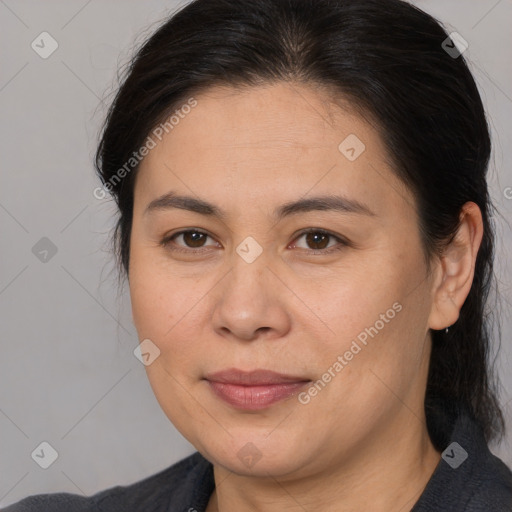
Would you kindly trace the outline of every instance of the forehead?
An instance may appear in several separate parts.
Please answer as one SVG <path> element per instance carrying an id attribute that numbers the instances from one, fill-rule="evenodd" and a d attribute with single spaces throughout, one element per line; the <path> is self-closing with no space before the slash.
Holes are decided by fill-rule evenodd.
<path id="1" fill-rule="evenodd" d="M 306 195 L 309 191 L 321 193 L 337 191 L 348 196 L 354 196 L 383 208 L 397 202 L 397 194 L 411 203 L 409 193 L 392 171 L 389 156 L 377 130 L 368 122 L 346 101 L 335 97 L 326 90 L 318 90 L 298 84 L 281 83 L 247 88 L 215 87 L 194 96 L 197 104 L 179 117 L 179 121 L 158 140 L 156 146 L 144 159 L 139 170 L 142 194 L 151 199 L 171 188 L 203 196 L 205 188 L 209 197 L 221 204 L 236 203 L 236 195 L 246 200 L 263 201 L 276 201 L 286 195 L 294 198 Z"/>
<path id="2" fill-rule="evenodd" d="M 204 145 L 213 141 L 217 147 L 224 147 L 246 149 L 292 149 L 319 146 L 327 148 L 338 145 L 340 136 L 349 125 L 364 139 L 378 134 L 366 134 L 372 127 L 361 118 L 354 105 L 340 97 L 336 97 L 330 89 L 297 84 L 279 83 L 248 87 L 215 86 L 195 96 L 198 105 L 180 122 L 181 132 L 185 132 L 183 125 L 191 128 Z M 188 134 L 182 133 L 181 138 L 176 126 L 174 131 L 176 143 L 182 139 L 186 139 Z M 193 119 L 201 121 L 190 126 Z"/>

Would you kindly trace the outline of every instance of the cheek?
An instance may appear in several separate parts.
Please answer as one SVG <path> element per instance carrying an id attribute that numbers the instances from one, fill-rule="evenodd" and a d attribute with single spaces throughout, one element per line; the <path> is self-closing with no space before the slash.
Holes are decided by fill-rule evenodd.
<path id="1" fill-rule="evenodd" d="M 350 271 L 338 272 L 335 278 L 323 282 L 308 298 L 318 316 L 330 328 L 321 330 L 324 334 L 315 350 L 319 357 L 318 371 L 323 372 L 334 364 L 338 356 L 344 357 L 350 370 L 354 377 L 369 366 L 381 368 L 389 378 L 393 380 L 393 373 L 406 365 L 410 368 L 417 363 L 421 354 L 429 308 L 427 283 L 422 281 L 419 265 L 412 263 L 411 256 L 399 258 L 396 252 L 388 251 L 351 267 Z M 305 287 L 296 294 L 308 295 Z"/>
<path id="2" fill-rule="evenodd" d="M 325 322 L 334 338 L 339 342 L 340 338 L 350 340 L 366 329 L 378 322 L 379 330 L 383 330 L 381 323 L 386 320 L 393 321 L 398 305 L 393 310 L 393 305 L 402 295 L 397 277 L 392 271 L 387 270 L 369 260 L 366 264 L 355 265 L 346 270 L 342 270 L 319 286 L 307 287 L 297 290 L 297 295 L 302 295 L 320 319 Z M 379 316 L 385 314 L 389 312 L 383 321 Z"/>
<path id="3" fill-rule="evenodd" d="M 176 331 L 183 328 L 186 315 L 186 306 L 190 301 L 176 287 L 176 281 L 169 287 L 169 282 L 156 276 L 146 274 L 143 280 L 134 279 L 130 286 L 133 320 L 140 337 L 149 338 L 162 349 L 165 342 L 173 337 Z"/>
<path id="4" fill-rule="evenodd" d="M 129 282 L 133 321 L 138 332 L 140 338 L 149 338 L 158 345 L 164 333 L 172 327 L 176 313 L 176 306 L 179 302 L 176 297 L 180 294 L 175 286 L 169 286 L 168 280 L 163 277 L 159 271 L 153 257 L 154 249 L 147 249 L 133 243 L 130 255 L 130 278 Z"/>
<path id="5" fill-rule="evenodd" d="M 133 320 L 139 334 L 141 336 L 153 339 L 160 338 L 157 335 L 166 319 L 165 311 L 172 311 L 165 302 L 170 299 L 168 296 L 162 297 L 161 291 L 158 287 L 158 281 L 154 281 L 154 276 L 149 272 L 138 272 L 139 269 L 134 265 L 134 269 L 130 277 L 130 295 L 131 299 Z"/>
<path id="6" fill-rule="evenodd" d="M 201 298 L 207 291 L 201 284 L 175 275 L 166 274 L 151 259 L 151 253 L 144 259 L 140 253 L 132 259 L 130 274 L 130 291 L 133 321 L 140 340 L 149 339 L 160 349 L 159 363 L 163 363 L 166 370 L 175 375 L 190 367 L 194 361 L 201 361 L 200 341 L 197 330 L 201 319 L 207 317 L 204 310 L 204 304 Z M 152 375 L 158 368 L 162 369 L 162 365 L 151 365 L 146 368 Z"/>

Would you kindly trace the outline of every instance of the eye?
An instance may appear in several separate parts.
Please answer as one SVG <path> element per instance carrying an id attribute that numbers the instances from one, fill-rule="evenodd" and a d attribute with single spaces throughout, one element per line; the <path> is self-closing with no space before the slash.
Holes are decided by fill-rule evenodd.
<path id="1" fill-rule="evenodd" d="M 160 244 L 172 251 L 181 252 L 203 252 L 201 249 L 205 248 L 204 242 L 205 242 L 207 238 L 212 238 L 206 233 L 196 229 L 191 229 L 178 232 L 163 239 Z M 176 246 L 176 240 L 180 239 L 185 244 L 184 246 L 180 245 Z"/>
<path id="2" fill-rule="evenodd" d="M 209 251 L 205 243 L 208 238 L 213 238 L 203 231 L 196 229 L 191 229 L 178 232 L 164 238 L 159 244 L 171 251 L 191 253 Z M 342 249 L 350 245 L 348 241 L 334 234 L 324 230 L 316 228 L 310 228 L 300 233 L 294 240 L 298 240 L 304 236 L 307 245 L 313 245 L 313 249 L 304 248 L 310 253 L 315 254 L 328 254 Z M 339 243 L 329 246 L 330 239 L 334 242 Z M 182 244 L 177 244 L 177 240 L 181 240 Z M 297 246 L 294 242 L 293 246 Z"/>
<path id="3" fill-rule="evenodd" d="M 305 237 L 306 244 L 313 246 L 313 249 L 309 249 L 309 252 L 316 254 L 329 254 L 335 251 L 341 250 L 350 244 L 348 242 L 340 237 L 322 229 L 310 228 L 310 229 L 303 231 L 295 240 Z M 333 239 L 339 243 L 329 247 L 329 239 Z"/>

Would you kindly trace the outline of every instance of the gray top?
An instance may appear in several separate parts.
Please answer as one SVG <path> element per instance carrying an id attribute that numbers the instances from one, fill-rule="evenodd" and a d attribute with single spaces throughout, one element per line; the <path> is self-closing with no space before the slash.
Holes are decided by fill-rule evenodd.
<path id="1" fill-rule="evenodd" d="M 432 476 L 411 512 L 512 512 L 512 472 L 502 461 L 490 452 L 480 429 L 467 413 L 460 413 L 456 420 L 442 457 Z M 125 512 L 133 511 L 150 512 L 204 512 L 214 487 L 213 465 L 197 452 L 166 469 L 143 480 L 128 486 L 117 486 L 88 497 L 67 493 L 46 494 L 30 496 L 6 508 L 3 512 Z"/>

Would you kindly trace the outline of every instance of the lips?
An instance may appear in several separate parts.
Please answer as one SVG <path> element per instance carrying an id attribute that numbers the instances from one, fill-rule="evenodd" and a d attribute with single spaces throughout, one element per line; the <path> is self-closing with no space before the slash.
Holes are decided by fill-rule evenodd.
<path id="1" fill-rule="evenodd" d="M 228 369 L 220 372 L 209 374 L 205 378 L 215 395 L 235 408 L 249 410 L 257 410 L 266 408 L 295 394 L 298 390 L 306 385 L 311 380 L 300 376 L 294 376 L 261 369 L 247 372 L 236 369 Z"/>

